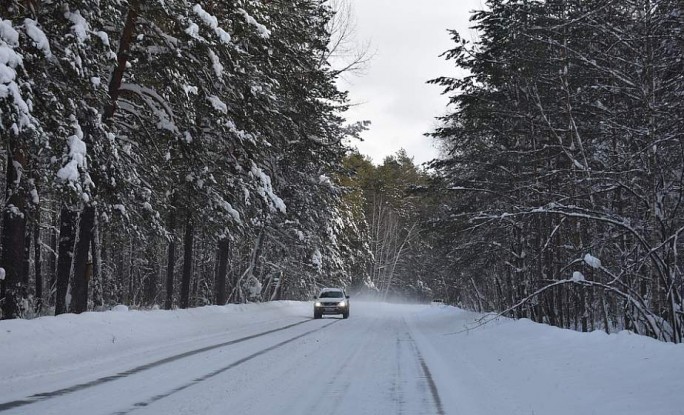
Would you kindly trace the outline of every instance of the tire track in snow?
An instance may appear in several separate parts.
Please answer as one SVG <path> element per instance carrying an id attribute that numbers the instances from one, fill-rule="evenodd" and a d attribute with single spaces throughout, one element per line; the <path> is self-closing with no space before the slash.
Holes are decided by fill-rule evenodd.
<path id="1" fill-rule="evenodd" d="M 355 373 L 350 368 L 350 363 L 356 360 L 361 353 L 366 353 L 366 348 L 358 345 L 356 348 L 347 350 L 347 353 L 343 359 L 339 360 L 339 366 L 336 370 L 337 375 L 329 379 L 321 389 L 319 395 L 319 399 L 313 402 L 309 403 L 308 408 L 302 413 L 323 413 L 327 412 L 331 415 L 339 414 L 339 407 L 349 391 L 355 378 Z M 368 339 L 372 338 L 369 334 L 376 334 L 377 332 L 375 325 L 369 325 L 359 338 Z M 286 413 L 295 413 L 293 412 L 283 412 Z"/>
<path id="2" fill-rule="evenodd" d="M 123 411 L 116 412 L 112 415 L 126 415 L 140 408 L 146 407 L 158 401 L 188 388 L 218 375 L 236 367 L 244 363 L 306 336 L 335 324 L 342 320 L 337 320 L 318 328 L 310 330 L 289 339 L 283 341 L 238 360 L 226 366 L 194 379 L 190 382 L 175 388 L 165 393 L 157 395 L 145 401 L 133 404 L 131 408 Z"/>
<path id="3" fill-rule="evenodd" d="M 445 415 L 445 413 L 437 387 L 430 370 L 427 364 L 409 330 L 406 333 L 410 341 L 421 369 L 427 382 L 430 393 L 435 406 L 437 415 Z M 404 325 L 407 325 L 404 319 Z"/>
<path id="4" fill-rule="evenodd" d="M 418 352 L 419 361 L 428 383 L 430 391 L 434 401 L 437 411 L 437 415 L 445 415 L 443 407 L 436 385 L 432 377 L 431 373 L 424 360 L 421 354 Z"/>
<path id="5" fill-rule="evenodd" d="M 138 373 L 191 356 L 219 348 L 228 346 L 246 341 L 288 329 L 312 321 L 309 319 L 274 329 L 248 336 L 214 345 L 204 347 L 175 355 L 124 371 L 113 375 L 100 378 L 87 382 L 49 392 L 45 392 L 32 395 L 24 399 L 0 403 L 0 412 L 9 410 L 52 398 L 65 395 L 85 389 L 100 385 Z M 321 329 L 326 325 L 313 331 Z"/>
<path id="6" fill-rule="evenodd" d="M 395 371 L 393 379 L 391 392 L 393 397 L 393 402 L 396 406 L 394 412 L 398 415 L 404 415 L 405 413 L 404 407 L 405 403 L 403 396 L 403 376 L 401 355 L 402 347 L 401 343 L 406 340 L 398 336 L 395 341 L 395 354 L 397 357 L 395 363 Z"/>

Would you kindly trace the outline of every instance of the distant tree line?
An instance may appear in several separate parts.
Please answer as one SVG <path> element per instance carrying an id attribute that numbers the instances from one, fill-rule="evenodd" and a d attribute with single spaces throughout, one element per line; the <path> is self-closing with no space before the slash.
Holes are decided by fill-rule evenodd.
<path id="1" fill-rule="evenodd" d="M 420 192 L 429 184 L 430 175 L 414 162 L 403 149 L 387 157 L 378 165 L 374 165 L 368 158 L 353 152 L 345 160 L 345 165 L 352 173 L 341 183 L 348 188 L 348 204 L 356 207 L 356 218 L 370 254 L 365 265 L 364 280 L 362 286 L 367 292 L 380 299 L 390 300 L 399 298 L 404 300 L 425 301 L 432 298 L 435 281 L 433 271 L 435 258 L 431 254 L 430 236 L 426 233 L 430 224 L 430 198 Z"/>
<path id="2" fill-rule="evenodd" d="M 347 106 L 346 94 L 336 87 L 336 76 L 365 60 L 361 53 L 340 68 L 332 67 L 329 45 L 345 26 L 323 0 L 151 1 L 125 0 L 44 2 L 4 0 L 0 25 L 0 126 L 3 199 L 0 266 L 5 270 L 0 287 L 2 318 L 102 309 L 118 303 L 140 306 L 182 307 L 284 298 L 303 298 L 321 285 L 349 285 L 364 278 L 364 270 L 351 268 L 368 256 L 345 201 L 345 191 L 339 184 L 347 147 L 344 141 L 361 131 L 364 125 L 348 125 L 340 115 Z"/>
<path id="3" fill-rule="evenodd" d="M 432 135 L 441 142 L 444 158 L 431 164 L 436 173 L 431 191 L 442 201 L 433 209 L 435 256 L 441 265 L 442 292 L 452 301 L 477 310 L 493 311 L 584 331 L 626 329 L 667 341 L 682 342 L 684 333 L 684 160 L 684 16 L 681 0 L 573 1 L 488 0 L 484 11 L 475 12 L 471 18 L 479 38 L 467 43 L 458 33 L 451 31 L 455 45 L 445 56 L 468 73 L 460 78 L 444 77 L 434 80 L 450 97 L 450 111 Z"/>

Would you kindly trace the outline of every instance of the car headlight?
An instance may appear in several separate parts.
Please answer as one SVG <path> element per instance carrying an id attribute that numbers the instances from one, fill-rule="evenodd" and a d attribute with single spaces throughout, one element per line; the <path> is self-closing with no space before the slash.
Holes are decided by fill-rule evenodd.
<path id="1" fill-rule="evenodd" d="M 348 304 L 344 301 L 342 301 L 338 303 L 338 306 L 342 307 L 346 307 L 347 305 Z"/>
<path id="2" fill-rule="evenodd" d="M 315 307 L 320 307 L 322 306 L 321 302 L 315 302 Z"/>

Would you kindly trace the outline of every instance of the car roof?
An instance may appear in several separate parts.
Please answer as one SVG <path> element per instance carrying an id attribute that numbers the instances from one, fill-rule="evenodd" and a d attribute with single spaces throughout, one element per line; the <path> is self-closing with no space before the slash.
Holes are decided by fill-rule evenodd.
<path id="1" fill-rule="evenodd" d="M 339 291 L 343 292 L 345 291 L 341 288 L 324 288 L 319 292 L 324 293 L 322 292 Z"/>

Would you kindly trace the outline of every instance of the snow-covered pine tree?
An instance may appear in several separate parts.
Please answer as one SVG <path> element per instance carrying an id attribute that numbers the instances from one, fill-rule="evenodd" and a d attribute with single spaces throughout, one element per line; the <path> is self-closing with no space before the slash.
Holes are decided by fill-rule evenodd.
<path id="1" fill-rule="evenodd" d="M 455 195 L 443 219 L 464 236 L 452 244 L 461 253 L 452 265 L 464 270 L 454 281 L 464 290 L 473 292 L 471 305 L 501 310 L 566 327 L 581 329 L 625 327 L 665 340 L 681 342 L 681 297 L 677 277 L 677 236 L 682 230 L 677 200 L 682 194 L 675 171 L 681 171 L 681 157 L 671 157 L 680 144 L 674 136 L 682 117 L 672 112 L 680 109 L 672 92 L 681 90 L 680 62 L 672 58 L 682 51 L 673 46 L 682 35 L 670 29 L 682 22 L 673 3 L 640 1 L 609 5 L 599 2 L 506 2 L 491 0 L 487 9 L 473 15 L 482 37 L 470 48 L 455 34 L 456 47 L 446 55 L 471 74 L 460 79 L 444 78 L 436 80 L 452 97 L 456 110 L 446 117 L 434 135 L 444 140 L 449 157 L 435 164 L 445 180 L 444 187 Z"/>

